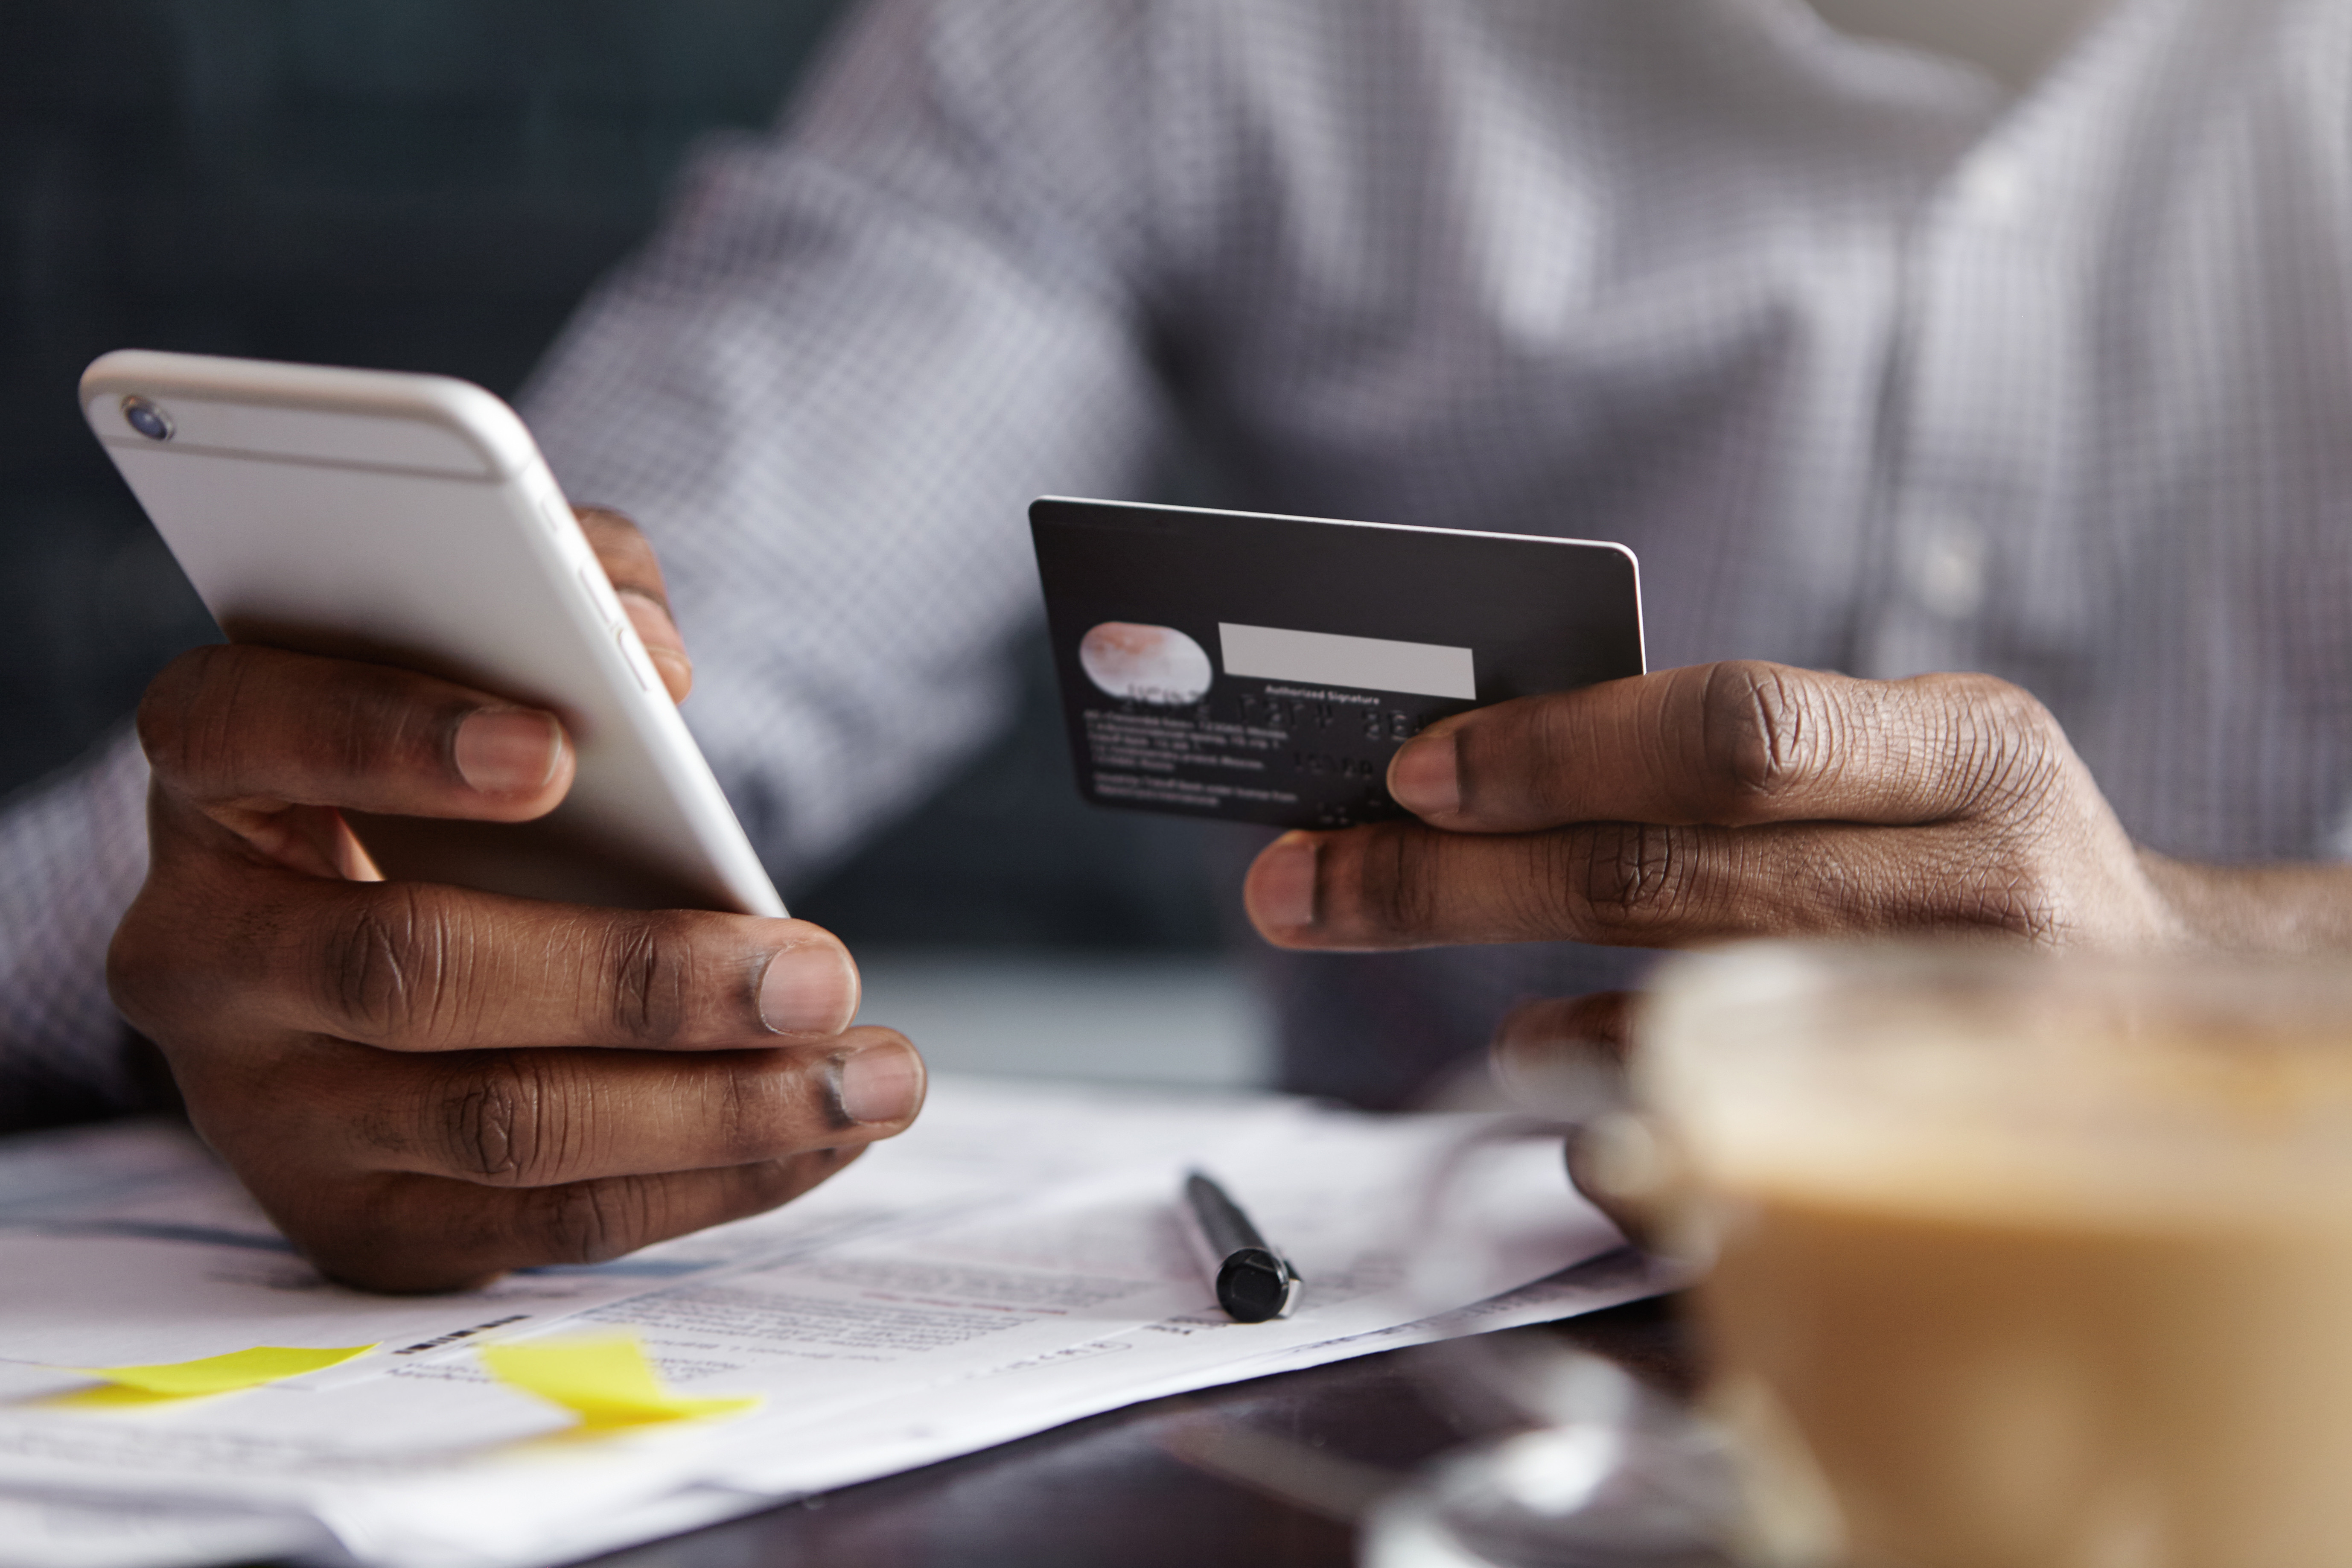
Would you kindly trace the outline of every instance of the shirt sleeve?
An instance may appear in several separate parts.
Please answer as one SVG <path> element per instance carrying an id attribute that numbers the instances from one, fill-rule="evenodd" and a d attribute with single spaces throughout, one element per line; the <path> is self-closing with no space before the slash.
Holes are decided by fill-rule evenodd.
<path id="1" fill-rule="evenodd" d="M 783 877 L 804 879 L 884 815 L 908 804 L 997 725 L 1009 699 L 1003 648 L 1037 607 L 1024 509 L 1036 494 L 1130 492 L 1149 476 L 1165 421 L 1141 326 L 1148 192 L 1149 0 L 880 0 L 862 12 L 798 114 L 773 134 L 713 143 L 691 167 L 660 234 L 593 294 L 562 338 L 523 401 L 544 448 L 572 497 L 630 511 L 655 538 L 698 668 L 688 716 L 755 840 Z M 20 794 L 0 815 L 0 1129 L 100 1114 L 137 1103 L 141 1087 L 103 977 L 106 943 L 145 875 L 145 763 L 127 731 L 65 775 Z"/>
<path id="2" fill-rule="evenodd" d="M 129 1051 L 131 1033 L 108 997 L 104 957 L 113 931 L 144 879 L 147 854 L 144 812 L 148 768 L 127 727 L 77 766 L 17 795 L 0 815 L 0 1131 L 94 1117 L 135 1108 L 142 1095 Z"/>
<path id="3" fill-rule="evenodd" d="M 654 539 L 697 667 L 697 691 L 684 710 L 749 830 L 780 877 L 802 881 L 882 816 L 910 802 L 1001 721 L 1008 700 L 1007 643 L 1038 607 L 1025 507 L 1040 493 L 1129 494 L 1150 475 L 1165 420 L 1142 326 L 1149 258 L 1149 6 L 1141 0 L 882 0 L 861 14 L 797 114 L 774 134 L 711 144 L 693 165 L 661 234 L 579 312 L 525 398 L 526 412 L 569 495 L 630 512 Z"/>

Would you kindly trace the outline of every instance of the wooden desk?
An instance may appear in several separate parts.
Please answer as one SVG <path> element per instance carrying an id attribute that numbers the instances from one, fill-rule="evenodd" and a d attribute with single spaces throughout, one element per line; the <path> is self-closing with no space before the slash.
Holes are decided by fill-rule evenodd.
<path id="1" fill-rule="evenodd" d="M 1464 1441 L 1475 1431 L 1432 1379 L 1428 1352 L 1406 1350 L 1131 1407 L 909 1474 L 889 1478 L 600 1560 L 604 1568 L 1336 1568 L 1354 1563 L 1353 1510 L 1377 1485 Z M 1670 1305 L 1654 1300 L 1516 1333 L 1557 1336 L 1667 1387 L 1685 1387 L 1691 1363 Z"/>

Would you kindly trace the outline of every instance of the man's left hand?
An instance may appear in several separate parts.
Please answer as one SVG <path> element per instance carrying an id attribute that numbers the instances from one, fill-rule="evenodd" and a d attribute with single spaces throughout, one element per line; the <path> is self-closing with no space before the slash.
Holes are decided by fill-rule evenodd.
<path id="1" fill-rule="evenodd" d="M 1439 723 L 1399 751 L 1388 775 L 1391 794 L 1419 818 L 1333 834 L 1292 833 L 1262 852 L 1246 883 L 1250 915 L 1268 940 L 1290 949 L 1359 950 L 1544 940 L 1663 948 L 1737 937 L 1994 932 L 2035 944 L 2143 950 L 2188 942 L 2190 929 L 2160 886 L 2168 864 L 2134 846 L 2052 715 L 2021 689 L 1984 676 L 1942 675 L 1880 683 L 1750 661 L 1697 667 L 1496 705 Z"/>

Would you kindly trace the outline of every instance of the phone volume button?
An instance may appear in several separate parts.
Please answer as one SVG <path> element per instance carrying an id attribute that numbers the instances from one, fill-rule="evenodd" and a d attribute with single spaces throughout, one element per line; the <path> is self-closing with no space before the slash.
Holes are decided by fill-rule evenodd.
<path id="1" fill-rule="evenodd" d="M 624 662 L 642 690 L 652 691 L 658 683 L 658 679 L 650 663 L 649 658 L 635 640 L 632 627 L 622 626 L 614 628 L 614 641 Z"/>

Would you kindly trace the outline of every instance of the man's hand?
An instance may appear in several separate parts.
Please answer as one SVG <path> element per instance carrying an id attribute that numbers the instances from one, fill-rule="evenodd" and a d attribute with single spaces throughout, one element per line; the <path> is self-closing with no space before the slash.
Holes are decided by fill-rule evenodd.
<path id="1" fill-rule="evenodd" d="M 1877 683 L 1753 662 L 1699 667 L 1497 705 L 1437 724 L 1401 750 L 1390 768 L 1391 793 L 1421 819 L 1325 835 L 1290 834 L 1261 854 L 1246 883 L 1249 912 L 1267 939 L 1285 947 L 1345 950 L 1557 940 L 1656 948 L 1743 936 L 1990 932 L 2041 944 L 2140 950 L 2191 941 L 2190 926 L 2164 888 L 2177 869 L 2134 847 L 2051 715 L 2020 689 L 1986 677 L 1944 676 Z"/>
<path id="2" fill-rule="evenodd" d="M 375 879 L 338 809 L 446 818 L 523 821 L 551 811 L 570 786 L 574 759 L 554 716 L 408 671 L 257 647 L 209 647 L 184 657 L 156 679 L 140 711 L 140 734 L 153 767 L 150 877 L 113 942 L 109 979 L 123 1014 L 165 1051 L 197 1128 L 302 1251 L 333 1278 L 379 1289 L 464 1288 L 520 1266 L 593 1261 L 780 1204 L 824 1180 L 870 1142 L 902 1131 L 919 1109 L 926 1080 L 913 1047 L 890 1031 L 846 1028 L 859 1004 L 857 970 L 837 940 L 805 922 L 688 911 L 622 912 Z M 649 547 L 624 519 L 583 513 L 590 535 L 675 697 L 692 678 Z"/>

